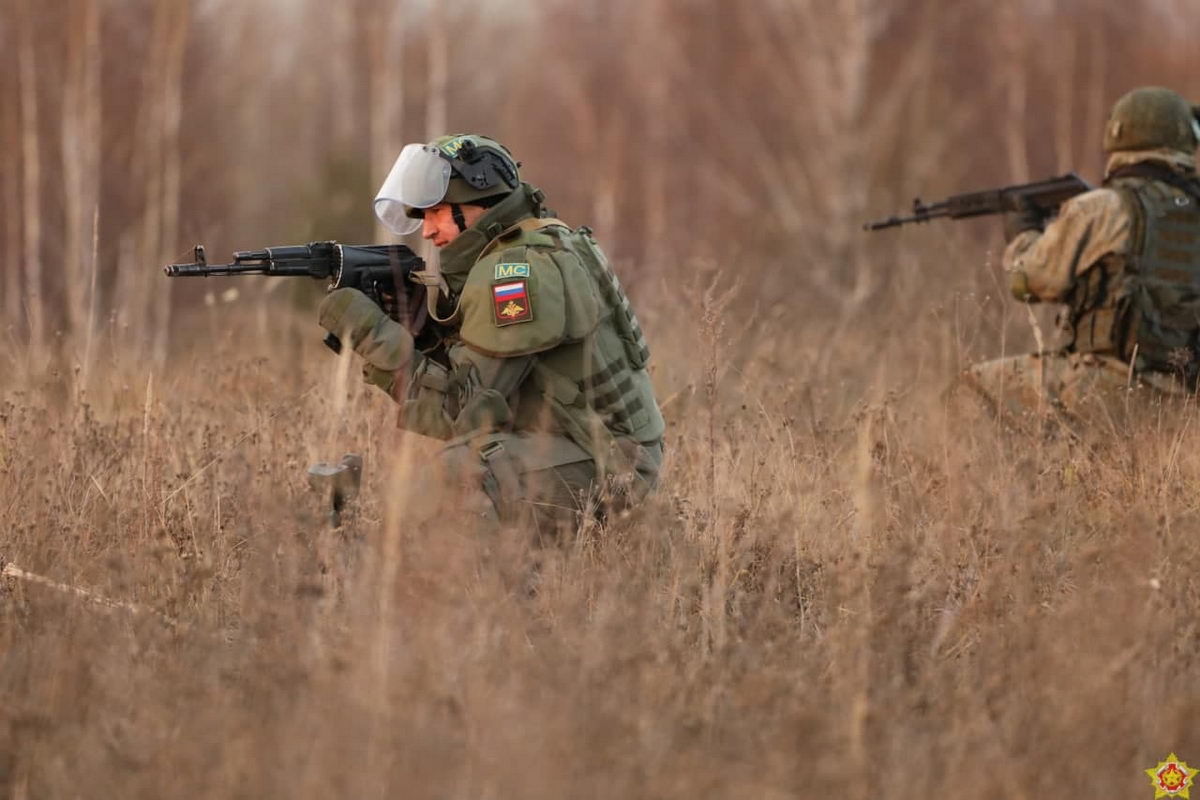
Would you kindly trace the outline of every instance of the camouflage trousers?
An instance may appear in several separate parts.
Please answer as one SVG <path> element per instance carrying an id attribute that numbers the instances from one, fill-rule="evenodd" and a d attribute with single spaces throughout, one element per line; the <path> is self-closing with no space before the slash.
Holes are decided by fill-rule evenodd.
<path id="1" fill-rule="evenodd" d="M 1181 382 L 1163 373 L 1132 373 L 1129 364 L 1113 357 L 1090 353 L 1049 352 L 1020 355 L 978 363 L 967 368 L 950 389 L 957 412 L 973 406 L 1008 423 L 1023 426 L 1032 423 L 1059 422 L 1074 430 L 1081 425 L 1122 425 L 1146 413 L 1152 405 L 1169 398 L 1187 399 L 1189 393 Z"/>
<path id="2" fill-rule="evenodd" d="M 629 445 L 626 461 L 630 469 L 599 478 L 597 463 L 584 450 L 566 437 L 536 433 L 499 433 L 452 442 L 442 449 L 426 474 L 441 484 L 418 490 L 417 502 L 426 503 L 441 494 L 441 502 L 451 502 L 454 510 L 494 528 L 499 525 L 529 525 L 538 536 L 553 536 L 566 529 L 574 529 L 585 519 L 634 505 L 655 489 L 664 451 L 661 444 Z"/>

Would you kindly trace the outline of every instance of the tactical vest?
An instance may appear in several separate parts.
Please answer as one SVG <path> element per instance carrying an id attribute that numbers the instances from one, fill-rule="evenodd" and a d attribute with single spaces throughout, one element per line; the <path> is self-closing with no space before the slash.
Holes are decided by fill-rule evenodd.
<path id="1" fill-rule="evenodd" d="M 580 341 L 566 343 L 537 355 L 532 375 L 533 382 L 547 402 L 565 434 L 591 454 L 601 459 L 615 447 L 615 440 L 624 439 L 645 443 L 660 440 L 666 428 L 646 369 L 650 354 L 642 329 L 615 272 L 588 227 L 573 230 L 558 219 L 527 219 L 519 224 L 520 234 L 513 240 L 505 241 L 499 246 L 510 247 L 517 242 L 533 246 L 548 245 L 545 252 L 557 261 L 560 253 L 573 255 L 584 268 L 591 286 L 566 284 L 567 292 L 594 292 L 599 300 L 599 323 Z"/>
<path id="2" fill-rule="evenodd" d="M 1133 221 L 1128 254 L 1114 254 L 1082 277 L 1071 299 L 1073 347 L 1078 352 L 1107 352 L 1134 363 L 1134 369 L 1180 374 L 1193 386 L 1200 371 L 1200 185 L 1189 186 L 1186 178 L 1157 166 L 1140 165 L 1117 172 L 1107 185 L 1121 195 Z"/>
<path id="3" fill-rule="evenodd" d="M 588 228 L 573 229 L 554 218 L 527 218 L 502 232 L 479 253 L 477 263 L 490 255 L 507 259 L 532 249 L 551 261 L 561 277 L 561 302 L 567 310 L 567 338 L 554 346 L 536 351 L 530 372 L 516 376 L 516 385 L 505 390 L 508 409 L 484 409 L 494 419 L 503 416 L 514 431 L 551 430 L 570 439 L 598 463 L 602 471 L 618 472 L 629 467 L 621 461 L 629 443 L 647 444 L 661 440 L 666 428 L 646 369 L 650 354 L 640 325 L 612 267 Z M 408 429 L 440 438 L 463 434 L 473 423 L 471 389 L 456 378 L 452 347 L 449 370 L 428 359 L 418 370 L 406 412 Z M 476 318 L 463 321 L 459 333 L 465 345 L 503 357 L 492 322 Z M 503 330 L 539 336 L 536 321 Z"/>

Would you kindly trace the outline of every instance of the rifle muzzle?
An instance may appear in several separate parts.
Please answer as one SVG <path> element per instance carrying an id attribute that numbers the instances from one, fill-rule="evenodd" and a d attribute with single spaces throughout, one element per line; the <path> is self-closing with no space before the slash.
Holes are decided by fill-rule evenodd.
<path id="1" fill-rule="evenodd" d="M 164 272 L 168 277 L 189 276 L 207 276 L 209 269 L 206 264 L 173 264 L 164 266 Z"/>

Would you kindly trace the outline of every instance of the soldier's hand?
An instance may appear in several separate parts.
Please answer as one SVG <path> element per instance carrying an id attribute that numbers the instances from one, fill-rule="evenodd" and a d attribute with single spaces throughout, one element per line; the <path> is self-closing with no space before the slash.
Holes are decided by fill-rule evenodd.
<path id="1" fill-rule="evenodd" d="M 1016 210 L 1005 212 L 1004 217 L 1004 231 L 1006 241 L 1011 241 L 1023 232 L 1031 230 L 1042 230 L 1045 220 L 1041 211 L 1026 198 L 1018 196 L 1015 201 Z"/>
<path id="2" fill-rule="evenodd" d="M 388 317 L 381 308 L 358 289 L 342 288 L 330 292 L 319 305 L 319 324 L 329 332 L 350 343 L 354 350 L 365 359 L 369 366 L 374 368 L 367 377 L 368 381 L 377 385 L 383 384 L 379 372 L 394 373 L 404 368 L 410 363 L 413 353 L 413 340 L 409 332 L 401 325 Z"/>
<path id="3" fill-rule="evenodd" d="M 1014 298 L 1020 301 L 1028 303 L 1035 303 L 1040 301 L 1031 291 L 1028 282 L 1028 276 L 1026 272 L 1018 270 L 1014 270 L 1009 273 L 1009 284 L 1010 292 Z"/>

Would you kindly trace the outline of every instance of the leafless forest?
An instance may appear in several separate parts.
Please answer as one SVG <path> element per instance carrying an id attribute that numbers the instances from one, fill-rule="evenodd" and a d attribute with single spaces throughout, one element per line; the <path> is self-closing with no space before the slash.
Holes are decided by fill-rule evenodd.
<path id="1" fill-rule="evenodd" d="M 1200 762 L 1200 418 L 1189 408 L 1075 441 L 1022 439 L 994 426 L 956 427 L 941 390 L 966 362 L 1031 348 L 1053 318 L 1005 300 L 995 220 L 862 234 L 860 224 L 923 198 L 1068 171 L 1100 178 L 1102 125 L 1113 99 L 1138 84 L 1164 84 L 1200 101 L 1200 5 L 1192 0 L 476 0 L 0 0 L 0 563 L 0 795 L 24 798 L 1062 797 L 1151 797 L 1144 771 L 1171 751 Z M 595 228 L 629 290 L 654 349 L 654 375 L 670 424 L 663 488 L 642 510 L 536 549 L 516 532 L 487 540 L 455 527 L 419 537 L 405 522 L 405 488 L 431 444 L 395 430 L 394 406 L 320 345 L 312 292 L 282 280 L 168 281 L 159 270 L 203 241 L 215 261 L 238 249 L 325 239 L 380 242 L 369 201 L 403 143 L 461 130 L 483 132 L 509 144 L 563 219 Z M 331 531 L 303 478 L 307 464 L 353 450 L 367 459 L 365 496 L 343 529 Z"/>

